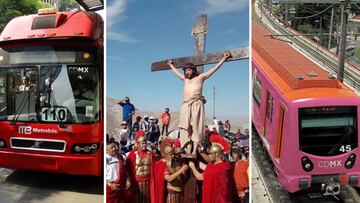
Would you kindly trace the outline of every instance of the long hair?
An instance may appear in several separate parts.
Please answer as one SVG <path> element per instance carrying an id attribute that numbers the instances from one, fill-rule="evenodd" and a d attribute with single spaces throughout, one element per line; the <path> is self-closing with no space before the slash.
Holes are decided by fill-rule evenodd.
<path id="1" fill-rule="evenodd" d="M 196 67 L 193 63 L 186 63 L 183 69 L 184 73 L 187 68 L 191 68 L 193 71 L 193 73 L 192 78 L 198 76 L 199 74 Z"/>

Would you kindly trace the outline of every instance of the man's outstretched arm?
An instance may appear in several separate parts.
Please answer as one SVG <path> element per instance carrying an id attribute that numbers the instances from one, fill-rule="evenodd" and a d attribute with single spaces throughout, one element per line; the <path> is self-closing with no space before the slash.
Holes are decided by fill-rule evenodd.
<path id="1" fill-rule="evenodd" d="M 182 80 L 183 80 L 185 79 L 183 74 L 180 73 L 174 65 L 174 62 L 170 60 L 167 60 L 167 65 L 169 65 L 171 69 L 175 74 L 176 76 Z"/>
<path id="2" fill-rule="evenodd" d="M 231 57 L 231 53 L 229 51 L 225 51 L 223 54 L 223 57 L 222 58 L 215 66 L 205 73 L 204 72 L 205 79 L 209 78 L 212 74 L 216 72 L 226 60 L 230 57 Z"/>
<path id="3" fill-rule="evenodd" d="M 120 105 L 126 104 L 125 103 L 125 98 L 121 100 L 117 103 Z"/>

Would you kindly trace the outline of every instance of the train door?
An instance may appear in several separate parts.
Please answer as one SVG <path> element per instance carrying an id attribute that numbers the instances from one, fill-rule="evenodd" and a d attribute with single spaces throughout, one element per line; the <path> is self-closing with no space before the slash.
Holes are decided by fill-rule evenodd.
<path id="1" fill-rule="evenodd" d="M 267 137 L 271 131 L 270 130 L 272 121 L 273 107 L 273 98 L 269 92 L 267 90 L 266 99 L 266 103 L 265 116 L 263 128 L 263 136 Z"/>
<path id="2" fill-rule="evenodd" d="M 276 143 L 275 148 L 275 161 L 276 159 L 279 163 L 279 159 L 280 157 L 282 144 L 283 134 L 284 116 L 285 110 L 283 106 L 282 105 L 278 106 L 280 107 L 279 113 L 278 120 L 275 132 Z"/>

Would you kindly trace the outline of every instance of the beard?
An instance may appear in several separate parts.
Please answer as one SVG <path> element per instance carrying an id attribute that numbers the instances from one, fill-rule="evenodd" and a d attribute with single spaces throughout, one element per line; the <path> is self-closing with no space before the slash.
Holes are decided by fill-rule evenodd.
<path id="1" fill-rule="evenodd" d="M 138 149 L 142 151 L 146 151 L 147 150 L 147 146 L 139 146 Z"/>
<path id="2" fill-rule="evenodd" d="M 185 74 L 185 78 L 190 79 L 192 79 L 198 75 L 196 74 L 198 73 L 194 72 L 191 74 Z"/>

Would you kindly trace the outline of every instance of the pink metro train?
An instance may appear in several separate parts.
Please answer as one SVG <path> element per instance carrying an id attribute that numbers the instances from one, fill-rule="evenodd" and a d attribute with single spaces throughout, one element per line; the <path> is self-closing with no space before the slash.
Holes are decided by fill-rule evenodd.
<path id="1" fill-rule="evenodd" d="M 255 129 L 272 161 L 280 185 L 287 191 L 292 193 L 309 188 L 322 190 L 324 195 L 339 194 L 341 185 L 351 185 L 359 187 L 360 168 L 359 159 L 359 127 L 360 100 L 359 96 L 320 67 L 297 51 L 290 45 L 282 40 L 271 36 L 271 33 L 259 24 L 252 22 L 252 66 L 253 78 L 252 121 Z"/>

